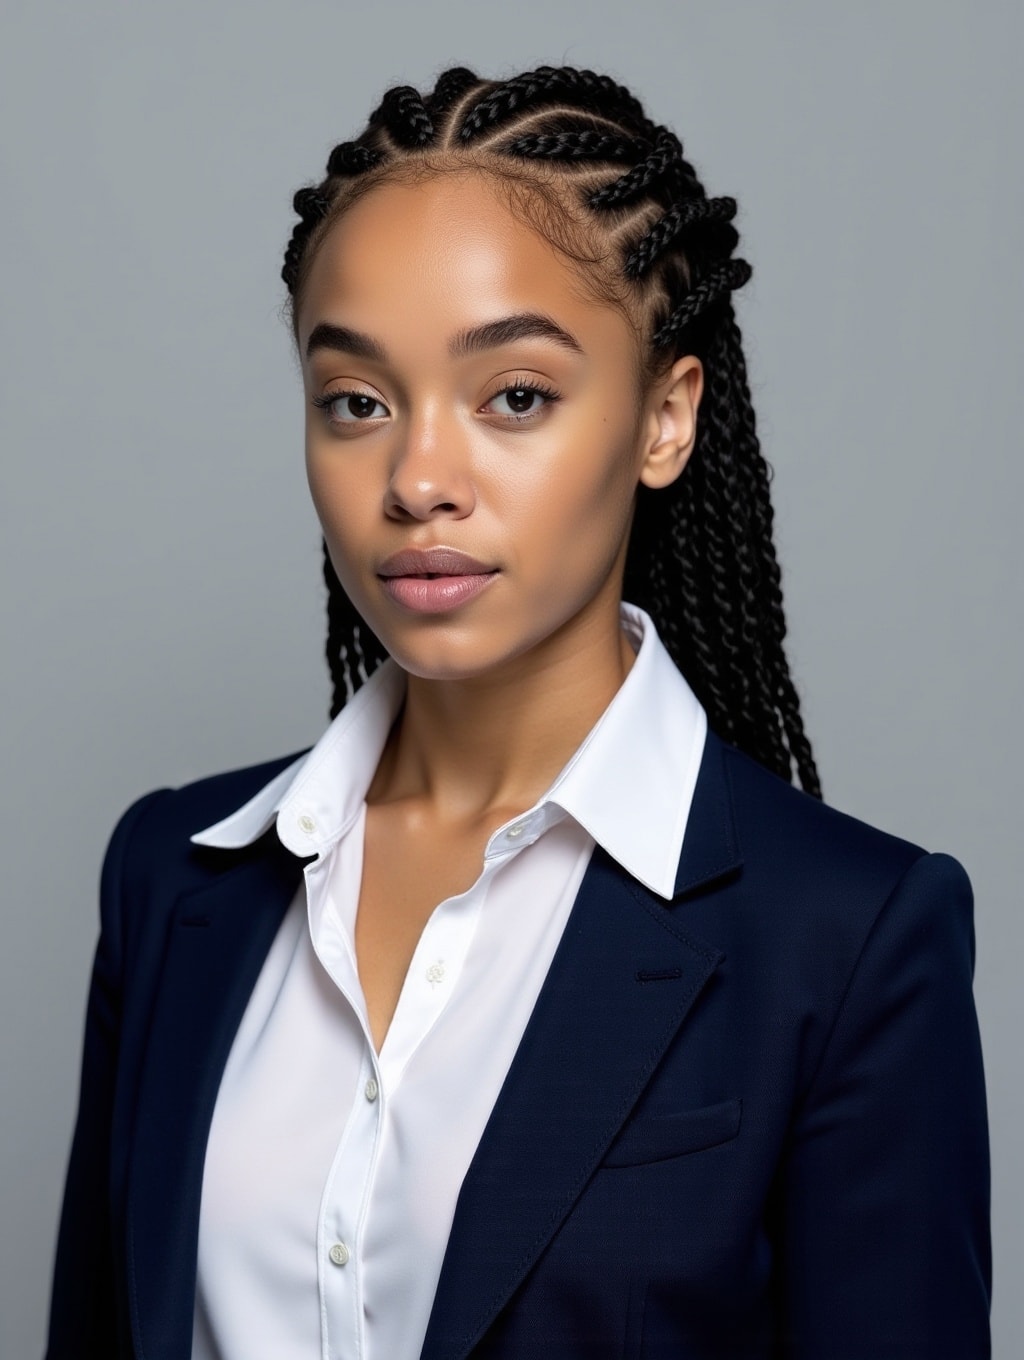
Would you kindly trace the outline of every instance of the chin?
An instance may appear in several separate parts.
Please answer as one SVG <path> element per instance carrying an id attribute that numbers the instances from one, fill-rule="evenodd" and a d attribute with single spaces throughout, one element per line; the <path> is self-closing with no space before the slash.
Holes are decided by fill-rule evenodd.
<path id="1" fill-rule="evenodd" d="M 387 629 L 377 634 L 393 659 L 408 674 L 424 680 L 447 681 L 468 680 L 496 672 L 530 651 L 538 639 L 531 635 L 517 638 L 507 636 L 495 637 L 489 629 L 465 625 L 457 627 L 439 622 L 436 627 L 415 630 L 416 635 L 411 636 L 405 630 Z"/>
<path id="2" fill-rule="evenodd" d="M 508 658 L 474 653 L 474 649 L 451 648 L 434 646 L 429 648 L 397 646 L 389 649 L 389 653 L 399 666 L 408 674 L 424 680 L 445 681 L 469 680 L 493 670 Z"/>

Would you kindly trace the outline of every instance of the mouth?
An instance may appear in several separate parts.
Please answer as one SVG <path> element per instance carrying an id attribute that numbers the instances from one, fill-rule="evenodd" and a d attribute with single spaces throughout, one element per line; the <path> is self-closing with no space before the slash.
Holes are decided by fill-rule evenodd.
<path id="1" fill-rule="evenodd" d="M 377 573 L 385 592 L 391 600 L 409 612 L 420 614 L 435 614 L 448 613 L 475 598 L 499 575 L 500 570 L 455 549 L 444 547 L 427 549 L 404 549 L 388 557 L 380 566 Z"/>
<path id="2" fill-rule="evenodd" d="M 443 579 L 456 579 L 453 573 L 403 573 L 401 578 L 406 579 L 428 580 Z M 381 579 L 399 579 L 394 576 L 389 576 L 382 574 Z M 459 575 L 469 575 L 478 574 L 482 575 L 491 573 L 462 573 Z"/>
<path id="3" fill-rule="evenodd" d="M 383 579 L 392 579 L 400 577 L 419 579 L 433 579 L 493 574 L 497 569 L 465 553 L 453 548 L 439 546 L 427 549 L 406 548 L 391 555 L 378 567 L 378 575 Z"/>

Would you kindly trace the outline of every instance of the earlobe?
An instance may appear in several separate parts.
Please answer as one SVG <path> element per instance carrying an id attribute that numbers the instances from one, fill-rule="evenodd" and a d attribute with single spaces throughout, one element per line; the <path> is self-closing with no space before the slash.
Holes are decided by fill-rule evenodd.
<path id="1" fill-rule="evenodd" d="M 703 368 L 700 360 L 693 354 L 677 359 L 669 374 L 653 388 L 649 407 L 648 428 L 651 432 L 639 475 L 640 482 L 654 490 L 669 485 L 683 472 L 695 445 L 697 429 L 697 413 L 703 390 Z"/>

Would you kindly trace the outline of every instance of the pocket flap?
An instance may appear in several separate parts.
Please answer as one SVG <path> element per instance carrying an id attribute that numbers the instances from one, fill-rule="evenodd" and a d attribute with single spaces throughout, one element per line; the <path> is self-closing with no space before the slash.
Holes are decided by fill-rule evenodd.
<path id="1" fill-rule="evenodd" d="M 732 1099 L 702 1108 L 672 1113 L 640 1116 L 626 1123 L 604 1157 L 601 1166 L 624 1166 L 660 1161 L 708 1148 L 730 1140 L 739 1133 L 742 1105 L 741 1099 Z"/>

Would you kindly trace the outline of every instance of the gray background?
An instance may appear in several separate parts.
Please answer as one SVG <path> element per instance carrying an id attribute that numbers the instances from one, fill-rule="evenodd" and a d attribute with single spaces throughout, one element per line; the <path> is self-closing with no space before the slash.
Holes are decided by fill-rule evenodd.
<path id="1" fill-rule="evenodd" d="M 0 37 L 0 135 L 2 640 L 4 931 L 0 981 L 2 1244 L 0 1248 L 0 1354 L 13 1360 L 41 1350 L 54 1228 L 73 1113 L 83 1004 L 95 928 L 95 883 L 104 843 L 122 807 L 146 789 L 284 753 L 315 740 L 326 718 L 319 542 L 302 475 L 300 387 L 280 309 L 279 257 L 291 227 L 290 193 L 320 172 L 331 143 L 355 132 L 387 83 L 423 83 L 455 60 L 493 74 L 548 60 L 608 69 L 636 87 L 656 118 L 675 125 L 711 194 L 734 193 L 753 282 L 738 296 L 765 450 L 776 468 L 775 495 L 795 667 L 830 802 L 964 862 L 976 884 L 978 944 L 977 993 L 987 1055 L 993 1137 L 997 1355 L 1024 1354 L 1022 1127 L 1019 870 L 1021 627 L 1019 399 L 1021 378 L 1021 6 L 1015 3 L 884 3 L 519 0 L 513 5 L 176 0 L 175 4 L 5 2 Z"/>

